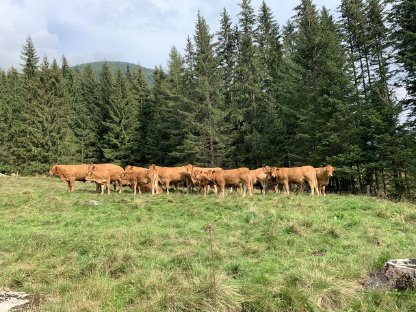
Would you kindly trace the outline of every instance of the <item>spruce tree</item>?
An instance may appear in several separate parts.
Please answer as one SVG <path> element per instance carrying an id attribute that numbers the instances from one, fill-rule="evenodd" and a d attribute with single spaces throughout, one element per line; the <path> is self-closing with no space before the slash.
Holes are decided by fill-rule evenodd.
<path id="1" fill-rule="evenodd" d="M 279 27 L 277 23 L 274 19 L 270 9 L 263 0 L 257 18 L 257 28 L 255 36 L 258 47 L 258 68 L 260 80 L 261 99 L 258 103 L 258 112 L 255 123 L 262 139 L 260 147 L 260 158 L 262 163 L 256 165 L 261 165 L 265 163 L 276 163 L 277 157 L 281 150 L 280 137 L 282 133 L 282 121 L 278 111 L 278 105 L 277 100 L 279 72 L 282 61 L 282 47 L 280 41 Z"/>
<path id="2" fill-rule="evenodd" d="M 35 135 L 35 126 L 34 117 L 35 108 L 39 99 L 41 87 L 39 83 L 39 74 L 38 65 L 39 59 L 31 37 L 28 37 L 22 50 L 20 57 L 22 61 L 22 76 L 20 82 L 20 87 L 21 96 L 17 102 L 12 104 L 16 107 L 16 112 L 12 128 L 10 130 L 12 142 L 10 154 L 14 164 L 12 170 L 20 172 L 24 174 L 30 174 L 38 172 L 44 168 L 40 169 L 36 160 L 38 148 L 33 139 Z"/>
<path id="3" fill-rule="evenodd" d="M 128 164 L 145 165 L 144 159 L 145 155 L 144 148 L 145 150 L 145 135 L 143 132 L 143 125 L 147 123 L 146 117 L 144 113 L 148 105 L 150 105 L 150 91 L 144 75 L 143 71 L 140 67 L 135 71 L 126 76 L 129 83 L 129 88 L 131 96 L 132 105 L 137 116 L 137 120 L 132 133 L 132 142 L 126 161 Z"/>
<path id="4" fill-rule="evenodd" d="M 397 51 L 396 57 L 397 61 L 405 70 L 406 74 L 401 78 L 405 85 L 407 93 L 407 96 L 403 103 L 411 110 L 410 119 L 413 128 L 416 124 L 416 25 L 415 21 L 416 15 L 416 6 L 413 0 L 400 0 L 394 2 L 389 19 L 393 26 L 392 42 Z"/>
<path id="5" fill-rule="evenodd" d="M 124 166 L 126 165 L 127 157 L 133 141 L 133 134 L 137 131 L 135 129 L 138 125 L 138 112 L 133 103 L 125 75 L 118 69 L 115 74 L 113 86 L 111 92 L 109 106 L 107 109 L 108 117 L 103 121 L 102 125 L 104 130 L 103 135 L 101 148 L 105 160 L 108 162 L 120 164 Z"/>
<path id="6" fill-rule="evenodd" d="M 113 76 L 110 70 L 109 65 L 105 62 L 102 67 L 99 77 L 98 98 L 97 108 L 95 113 L 98 120 L 97 131 L 96 135 L 98 140 L 98 151 L 97 158 L 98 162 L 103 162 L 107 161 L 107 160 L 104 154 L 104 151 L 107 147 L 104 141 L 103 136 L 108 130 L 105 124 L 110 118 L 111 97 L 113 89 Z"/>
<path id="7" fill-rule="evenodd" d="M 74 134 L 78 149 L 78 157 L 77 162 L 86 163 L 96 163 L 98 154 L 98 145 L 97 141 L 98 125 L 102 122 L 98 119 L 96 114 L 98 101 L 98 85 L 93 71 L 91 65 L 87 65 L 82 72 L 76 71 L 73 74 L 73 93 L 72 98 L 73 120 L 71 123 L 71 127 Z"/>
<path id="8" fill-rule="evenodd" d="M 213 36 L 209 33 L 209 28 L 204 18 L 198 13 L 194 38 L 194 44 L 195 50 L 188 68 L 194 65 L 194 89 L 190 90 L 189 97 L 191 104 L 189 114 L 186 119 L 186 127 L 187 131 L 185 139 L 179 149 L 186 160 L 199 165 L 214 166 L 225 164 L 228 156 L 231 152 L 231 148 L 228 143 L 229 139 L 226 134 L 227 125 L 225 122 L 225 114 L 223 110 L 223 97 L 221 77 L 221 73 L 218 69 L 218 60 L 215 55 L 214 51 Z"/>
<path id="9" fill-rule="evenodd" d="M 7 73 L 7 74 L 1 71 L 0 76 L 0 144 L 2 147 L 0 150 L 0 162 L 1 164 L 0 171 L 7 172 L 16 171 L 15 167 L 16 163 L 12 153 L 14 139 L 12 134 L 15 130 L 16 124 L 15 125 L 18 110 L 22 104 L 21 91 L 21 79 L 16 69 L 13 66 Z"/>
<path id="10" fill-rule="evenodd" d="M 261 88 L 259 65 L 258 51 L 255 41 L 255 34 L 254 34 L 256 18 L 254 14 L 254 10 L 249 0 L 243 0 L 240 5 L 241 9 L 239 16 L 239 29 L 238 40 L 239 40 L 235 82 L 234 87 L 235 100 L 236 104 L 235 115 L 241 117 L 234 120 L 234 127 L 238 134 L 236 142 L 236 154 L 234 157 L 237 161 L 239 165 L 243 164 L 251 167 L 260 166 L 263 162 L 261 152 L 264 137 L 263 139 L 261 132 L 262 128 L 255 122 L 260 120 L 259 112 L 260 114 L 265 100 Z"/>

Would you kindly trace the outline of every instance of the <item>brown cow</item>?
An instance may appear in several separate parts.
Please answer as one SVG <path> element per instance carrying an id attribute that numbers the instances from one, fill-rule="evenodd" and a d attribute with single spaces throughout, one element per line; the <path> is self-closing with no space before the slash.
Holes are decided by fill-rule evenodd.
<path id="1" fill-rule="evenodd" d="M 201 186 L 203 189 L 203 185 L 199 182 L 201 182 L 200 179 L 201 177 L 204 181 L 205 180 L 208 178 L 208 172 L 209 174 L 215 171 L 219 171 L 223 170 L 222 168 L 218 167 L 202 167 L 194 166 L 191 164 L 186 165 L 187 168 L 187 172 L 190 174 L 191 178 L 191 185 L 189 189 L 187 190 L 189 191 L 191 190 L 193 185 L 198 186 L 199 186 L 199 191 L 201 191 Z M 215 184 L 210 177 L 211 181 L 209 182 L 205 181 L 207 184 L 207 188 L 206 191 L 208 191 L 210 186 L 214 187 L 214 192 L 217 193 L 217 188 Z M 199 177 L 194 175 L 194 176 L 193 180 L 192 177 L 194 171 L 198 172 L 197 176 L 201 174 L 204 175 L 199 178 L 197 178 Z"/>
<path id="2" fill-rule="evenodd" d="M 321 194 L 325 196 L 326 196 L 325 189 L 326 187 L 329 183 L 329 178 L 333 175 L 333 171 L 336 169 L 330 165 L 326 165 L 328 166 L 317 168 L 315 168 L 317 180 L 318 189 Z"/>
<path id="3" fill-rule="evenodd" d="M 262 189 L 262 194 L 265 195 L 268 181 L 269 181 L 271 174 L 271 168 L 270 166 L 267 166 L 253 170 L 250 170 L 250 174 L 252 182 L 253 185 L 257 183 L 258 181 L 261 185 Z"/>
<path id="4" fill-rule="evenodd" d="M 319 196 L 319 190 L 317 184 L 316 174 L 315 169 L 311 166 L 301 166 L 303 167 L 283 168 L 272 167 L 271 176 L 276 179 L 277 183 L 284 185 L 285 191 L 289 196 L 289 183 L 301 184 L 306 180 L 310 186 L 312 196 L 316 192 Z"/>
<path id="5" fill-rule="evenodd" d="M 87 174 L 85 178 L 86 181 L 91 181 L 95 182 L 100 185 L 101 189 L 101 194 L 105 193 L 103 185 L 106 184 L 107 192 L 110 195 L 110 188 L 111 182 L 116 182 L 119 186 L 119 191 L 121 194 L 121 186 L 122 184 L 121 179 L 121 175 L 124 171 L 124 169 L 118 165 L 108 164 L 94 164 L 89 166 Z"/>
<path id="6" fill-rule="evenodd" d="M 250 170 L 244 167 L 243 168 L 215 171 L 212 172 L 212 179 L 219 188 L 221 196 L 225 197 L 225 186 L 233 186 L 234 196 L 236 193 L 238 188 L 241 186 L 243 187 L 243 198 L 246 194 L 247 190 L 248 190 L 251 197 L 253 186 L 250 174 Z"/>
<path id="7" fill-rule="evenodd" d="M 55 164 L 51 166 L 49 171 L 49 175 L 54 176 L 59 175 L 62 181 L 68 184 L 68 192 L 74 192 L 74 181 L 81 181 L 85 182 L 86 180 L 85 178 L 87 174 L 89 165 L 85 164 L 75 165 L 63 165 Z"/>
<path id="8" fill-rule="evenodd" d="M 212 175 L 213 170 L 207 170 L 193 169 L 191 175 L 191 180 L 192 184 L 197 185 L 198 185 L 203 188 L 204 197 L 208 196 L 207 195 L 209 186 L 214 186 L 216 190 L 216 188 Z"/>
<path id="9" fill-rule="evenodd" d="M 133 188 L 134 195 L 136 195 L 137 188 L 141 194 L 141 186 L 144 185 L 149 184 L 152 186 L 151 190 L 152 194 L 156 194 L 158 189 L 158 175 L 156 169 L 152 168 L 151 169 L 140 167 L 133 166 L 130 165 L 125 168 L 124 172 L 121 176 L 122 179 L 128 180 Z"/>
<path id="10" fill-rule="evenodd" d="M 174 186 L 183 181 L 187 187 L 189 192 L 190 180 L 190 175 L 187 170 L 187 166 L 175 167 L 161 167 L 153 164 L 149 166 L 149 169 L 155 169 L 158 175 L 158 179 L 160 183 L 165 185 L 167 193 L 168 195 L 171 182 Z"/>

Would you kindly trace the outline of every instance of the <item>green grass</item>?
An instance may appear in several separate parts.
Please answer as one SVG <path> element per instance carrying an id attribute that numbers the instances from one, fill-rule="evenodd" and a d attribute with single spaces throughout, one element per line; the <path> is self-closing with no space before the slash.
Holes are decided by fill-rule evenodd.
<path id="1" fill-rule="evenodd" d="M 416 257 L 416 205 L 404 203 L 394 203 L 370 197 L 330 195 L 326 197 L 269 194 L 264 197 L 257 193 L 251 198 L 241 198 L 192 195 L 173 193 L 169 195 L 132 195 L 131 191 L 125 189 L 123 194 L 97 195 L 91 183 L 75 183 L 75 193 L 66 193 L 67 186 L 57 178 L 0 178 L 0 287 L 29 292 L 41 298 L 35 309 L 41 311 L 416 311 L 415 291 L 400 292 L 362 289 L 360 282 L 370 272 L 380 267 L 390 258 Z M 209 224 L 213 225 L 213 263 L 210 251 L 210 235 L 204 229 Z"/>

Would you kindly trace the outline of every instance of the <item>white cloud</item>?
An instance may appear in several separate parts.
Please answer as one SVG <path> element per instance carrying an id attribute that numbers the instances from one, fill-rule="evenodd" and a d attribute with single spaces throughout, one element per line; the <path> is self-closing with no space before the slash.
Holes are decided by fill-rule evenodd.
<path id="1" fill-rule="evenodd" d="M 101 60 L 116 60 L 133 62 L 152 68 L 156 65 L 166 65 L 170 49 L 174 44 L 182 54 L 188 36 L 193 35 L 198 9 L 210 25 L 210 32 L 218 31 L 220 14 L 225 7 L 234 20 L 240 9 L 238 4 L 242 1 L 225 2 L 218 0 L 90 0 L 0 0 L 0 68 L 7 69 L 12 66 L 19 67 L 19 55 L 27 35 L 31 36 L 40 57 L 46 56 L 50 59 L 65 55 L 71 64 L 75 64 Z M 269 0 L 268 3 L 280 24 L 295 14 L 292 10 L 300 1 Z M 339 0 L 315 0 L 319 9 L 322 3 L 327 3 L 330 8 L 335 8 Z M 261 0 L 251 0 L 257 13 Z"/>

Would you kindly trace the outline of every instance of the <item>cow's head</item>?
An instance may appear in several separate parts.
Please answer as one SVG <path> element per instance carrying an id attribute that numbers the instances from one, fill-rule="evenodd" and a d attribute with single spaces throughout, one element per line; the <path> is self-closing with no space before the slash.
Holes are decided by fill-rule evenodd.
<path id="1" fill-rule="evenodd" d="M 267 178 L 270 178 L 271 177 L 272 169 L 270 166 L 265 166 L 261 169 L 263 169 L 263 171 L 267 176 Z"/>
<path id="2" fill-rule="evenodd" d="M 48 173 L 48 174 L 52 176 L 56 174 L 57 174 L 57 165 L 55 164 L 53 165 L 52 165 Z"/>
<path id="3" fill-rule="evenodd" d="M 97 168 L 96 167 L 95 165 L 91 165 L 90 168 L 92 169 L 88 171 L 85 178 L 86 181 L 90 181 L 100 183 L 104 183 L 105 181 L 106 180 L 101 177 L 100 176 L 96 170 L 93 170 Z"/>
<path id="4" fill-rule="evenodd" d="M 154 164 L 152 164 L 148 166 L 148 169 L 156 169 L 156 165 Z"/>
<path id="5" fill-rule="evenodd" d="M 185 166 L 188 174 L 192 175 L 193 169 L 193 165 L 192 164 L 188 164 Z"/>
<path id="6" fill-rule="evenodd" d="M 329 178 L 330 177 L 333 176 L 333 171 L 335 171 L 335 168 L 333 166 L 329 165 L 328 164 L 325 168 L 325 169 L 328 173 Z"/>
<path id="7" fill-rule="evenodd" d="M 127 165 L 124 170 L 127 171 L 131 171 L 133 167 L 134 166 L 128 165 Z"/>
<path id="8" fill-rule="evenodd" d="M 200 181 L 200 170 L 193 170 L 190 174 L 190 176 L 192 183 L 196 184 L 197 183 Z"/>
<path id="9" fill-rule="evenodd" d="M 271 177 L 275 178 L 278 177 L 280 170 L 280 168 L 276 167 L 271 167 L 270 171 L 271 173 Z"/>
<path id="10" fill-rule="evenodd" d="M 128 173 L 126 172 L 127 168 L 127 166 L 125 171 L 121 173 L 120 178 L 122 180 L 126 180 L 128 177 Z"/>

